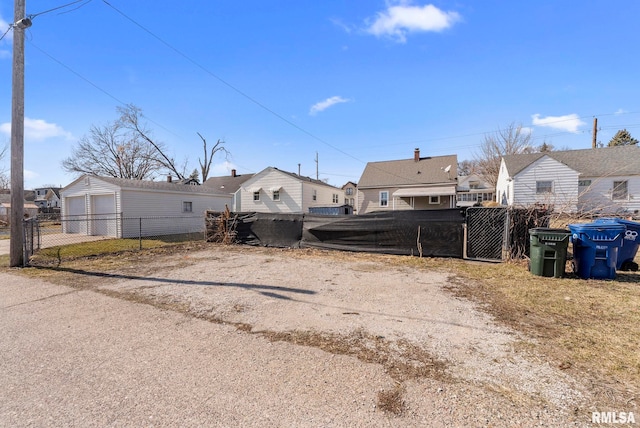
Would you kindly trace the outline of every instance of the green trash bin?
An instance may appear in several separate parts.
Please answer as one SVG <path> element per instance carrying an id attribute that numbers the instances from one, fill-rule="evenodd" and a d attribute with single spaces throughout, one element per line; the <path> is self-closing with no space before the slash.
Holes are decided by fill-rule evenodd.
<path id="1" fill-rule="evenodd" d="M 571 235 L 570 231 L 562 229 L 540 228 L 529 229 L 530 239 L 530 272 L 535 275 L 539 276 L 560 278 L 564 276 L 567 254 L 568 245 Z"/>

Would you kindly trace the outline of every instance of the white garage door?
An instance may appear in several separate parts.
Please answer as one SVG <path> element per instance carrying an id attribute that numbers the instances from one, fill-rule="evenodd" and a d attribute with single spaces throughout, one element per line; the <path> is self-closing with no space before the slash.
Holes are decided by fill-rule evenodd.
<path id="1" fill-rule="evenodd" d="M 65 198 L 65 216 L 66 218 L 63 225 L 63 230 L 67 233 L 87 233 L 86 227 L 87 221 L 86 222 L 85 197 L 83 196 L 76 197 L 69 197 Z"/>
<path id="2" fill-rule="evenodd" d="M 115 196 L 112 194 L 108 195 L 95 195 L 91 196 L 92 206 L 92 235 L 111 236 L 116 236 L 116 224 L 115 201 Z"/>

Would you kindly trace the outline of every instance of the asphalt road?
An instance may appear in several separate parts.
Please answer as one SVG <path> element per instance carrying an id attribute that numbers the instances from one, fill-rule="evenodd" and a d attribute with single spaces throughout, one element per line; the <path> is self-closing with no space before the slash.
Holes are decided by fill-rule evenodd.
<path id="1" fill-rule="evenodd" d="M 0 272 L 0 426 L 182 426 L 388 426 L 388 418 L 375 409 L 375 391 L 389 386 L 380 366 L 359 364 L 354 358 L 331 355 L 316 349 L 269 341 L 239 332 L 234 328 L 197 319 L 174 312 L 110 297 L 91 291 L 79 290 Z"/>

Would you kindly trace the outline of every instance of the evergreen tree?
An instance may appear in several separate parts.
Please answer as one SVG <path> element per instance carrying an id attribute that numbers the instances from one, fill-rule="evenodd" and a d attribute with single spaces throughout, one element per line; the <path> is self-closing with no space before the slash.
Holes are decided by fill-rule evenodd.
<path id="1" fill-rule="evenodd" d="M 624 129 L 617 132 L 608 144 L 609 147 L 617 146 L 636 145 L 638 144 L 638 140 L 632 137 L 630 133 L 625 129 Z"/>

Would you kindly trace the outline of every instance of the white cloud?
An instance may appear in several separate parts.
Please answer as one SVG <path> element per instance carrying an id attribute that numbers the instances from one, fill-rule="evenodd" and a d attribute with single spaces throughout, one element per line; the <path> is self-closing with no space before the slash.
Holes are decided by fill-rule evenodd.
<path id="1" fill-rule="evenodd" d="M 67 139 L 73 139 L 72 134 L 58 125 L 52 123 L 48 123 L 44 120 L 40 119 L 36 119 L 24 118 L 24 133 L 25 139 L 35 141 L 43 141 L 49 138 L 59 137 L 63 137 Z M 0 124 L 0 132 L 10 135 L 11 133 L 11 122 Z"/>
<path id="2" fill-rule="evenodd" d="M 401 1 L 399 2 L 388 3 L 387 9 L 382 12 L 378 12 L 377 16 L 373 22 L 367 22 L 368 25 L 366 31 L 376 36 L 387 36 L 392 38 L 401 43 L 405 43 L 407 34 L 414 32 L 439 32 L 451 27 L 451 26 L 462 18 L 457 12 L 449 12 L 441 10 L 431 4 L 420 6 L 411 5 L 410 1 Z"/>
<path id="3" fill-rule="evenodd" d="M 334 96 L 322 101 L 317 103 L 312 106 L 309 113 L 310 115 L 314 115 L 319 112 L 323 111 L 332 106 L 337 104 L 342 103 L 350 102 L 352 100 L 344 98 L 340 96 Z"/>
<path id="4" fill-rule="evenodd" d="M 540 114 L 534 114 L 532 117 L 532 123 L 536 126 L 547 127 L 561 130 L 573 133 L 579 133 L 579 127 L 587 124 L 581 120 L 577 114 L 572 114 L 560 116 L 554 116 L 540 117 Z"/>
<path id="5" fill-rule="evenodd" d="M 622 109 L 618 109 L 614 114 L 615 115 L 622 115 L 628 113 L 626 110 Z"/>

